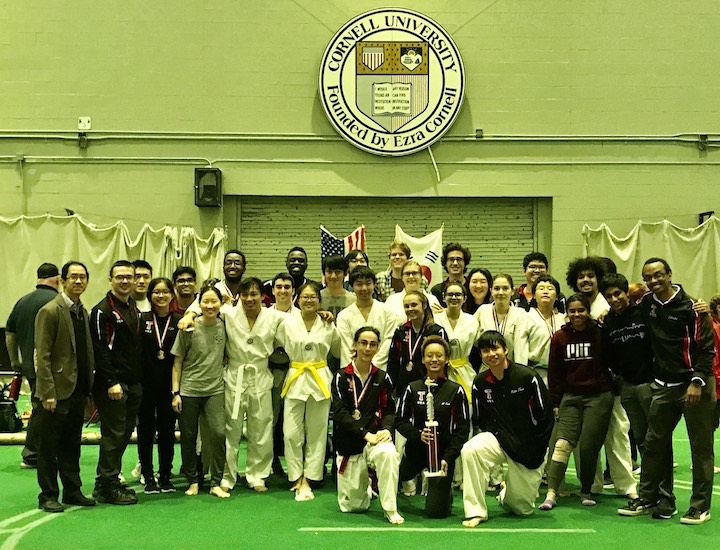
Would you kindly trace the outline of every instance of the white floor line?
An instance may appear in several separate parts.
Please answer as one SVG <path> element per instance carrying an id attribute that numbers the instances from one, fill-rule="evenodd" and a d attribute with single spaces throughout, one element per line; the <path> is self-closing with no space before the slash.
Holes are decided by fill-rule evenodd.
<path id="1" fill-rule="evenodd" d="M 0 522 L 0 529 L 4 529 L 8 526 L 27 517 L 43 512 L 39 509 L 34 509 L 29 511 L 21 513 L 15 516 L 6 519 Z"/>
<path id="2" fill-rule="evenodd" d="M 18 529 L 9 537 L 5 540 L 0 548 L 0 550 L 15 550 L 16 546 L 23 536 L 33 529 L 58 517 L 64 516 L 65 512 L 66 514 L 82 508 L 79 505 L 66 508 L 63 514 L 57 513 L 47 513 L 42 517 L 29 523 Z"/>
<path id="3" fill-rule="evenodd" d="M 385 527 L 304 527 L 298 528 L 298 532 L 409 532 L 431 532 L 482 533 L 536 533 L 559 534 L 565 533 L 572 534 L 591 534 L 596 533 L 596 529 L 566 529 L 560 528 L 556 529 L 532 528 L 488 528 L 481 526 L 474 528 L 457 527 L 443 528 L 403 527 L 391 526 L 389 525 Z"/>

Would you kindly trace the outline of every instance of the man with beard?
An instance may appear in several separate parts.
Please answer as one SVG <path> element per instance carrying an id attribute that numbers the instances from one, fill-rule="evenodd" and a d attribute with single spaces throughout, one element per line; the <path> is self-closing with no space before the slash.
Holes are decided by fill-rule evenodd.
<path id="1" fill-rule="evenodd" d="M 173 273 L 173 282 L 175 286 L 175 290 L 176 294 L 175 298 L 171 304 L 171 310 L 183 315 L 191 304 L 195 301 L 196 297 L 195 289 L 196 287 L 196 273 L 195 269 L 189 266 L 179 266 Z"/>
<path id="2" fill-rule="evenodd" d="M 450 283 L 455 282 L 465 285 L 466 280 L 464 274 L 471 259 L 471 254 L 469 250 L 461 244 L 450 242 L 443 248 L 442 259 L 442 264 L 448 276 L 445 280 L 433 286 L 431 292 L 438 300 L 443 307 L 446 307 L 443 295 L 445 289 Z"/>

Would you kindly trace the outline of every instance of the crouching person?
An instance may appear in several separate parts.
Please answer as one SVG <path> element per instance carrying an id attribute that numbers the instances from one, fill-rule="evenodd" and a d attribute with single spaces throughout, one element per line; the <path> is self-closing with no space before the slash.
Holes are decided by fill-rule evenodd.
<path id="1" fill-rule="evenodd" d="M 430 335 L 422 343 L 422 358 L 427 374 L 423 379 L 413 381 L 407 386 L 398 403 L 395 427 L 407 440 L 400 467 L 400 480 L 407 481 L 414 478 L 424 470 L 429 469 L 425 510 L 429 518 L 442 518 L 450 516 L 453 498 L 451 483 L 454 474 L 455 462 L 469 434 L 469 421 L 468 400 L 461 386 L 447 379 L 446 371 L 450 355 L 450 346 L 442 337 Z M 430 458 L 430 448 L 433 455 L 432 465 Z M 428 410 L 434 411 L 428 416 Z"/>
<path id="2" fill-rule="evenodd" d="M 474 527 L 488 519 L 485 492 L 492 469 L 507 463 L 508 470 L 499 500 L 503 508 L 519 516 L 530 516 L 534 511 L 538 489 L 541 482 L 548 445 L 553 425 L 553 415 L 548 392 L 541 378 L 531 369 L 507 360 L 507 347 L 504 337 L 497 331 L 487 331 L 480 336 L 478 343 L 483 362 L 489 369 L 475 377 L 472 392 L 474 418 L 473 425 L 483 430 L 465 444 L 461 452 L 464 484 L 463 498 L 466 519 L 462 524 L 467 527 Z"/>
<path id="3" fill-rule="evenodd" d="M 339 508 L 344 512 L 366 511 L 370 506 L 371 492 L 368 468 L 373 468 L 377 475 L 379 498 L 386 517 L 391 524 L 403 524 L 404 518 L 397 513 L 396 499 L 399 471 L 399 457 L 392 440 L 391 431 L 395 416 L 395 412 L 389 376 L 371 363 L 380 343 L 379 332 L 376 328 L 367 326 L 356 331 L 353 344 L 353 361 L 335 375 L 332 386 L 333 435 L 334 448 L 337 452 L 337 484 Z"/>

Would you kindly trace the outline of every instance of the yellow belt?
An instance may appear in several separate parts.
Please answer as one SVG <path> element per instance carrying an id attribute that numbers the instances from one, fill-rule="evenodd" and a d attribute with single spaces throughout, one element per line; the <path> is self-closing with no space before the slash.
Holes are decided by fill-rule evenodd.
<path id="1" fill-rule="evenodd" d="M 464 390 L 469 403 L 472 401 L 472 396 L 470 391 L 469 391 L 467 383 L 462 377 L 458 371 L 459 368 L 469 364 L 469 357 L 462 357 L 464 358 L 452 359 L 449 360 L 449 366 L 456 370 L 455 374 L 458 382 Z"/>
<path id="2" fill-rule="evenodd" d="M 288 379 L 281 393 L 281 397 L 285 396 L 289 388 L 300 376 L 303 372 L 308 371 L 311 373 L 321 391 L 326 398 L 330 398 L 330 392 L 316 370 L 322 368 L 327 368 L 327 361 L 323 360 L 322 361 L 310 362 L 291 362 L 289 367 L 296 370 Z"/>

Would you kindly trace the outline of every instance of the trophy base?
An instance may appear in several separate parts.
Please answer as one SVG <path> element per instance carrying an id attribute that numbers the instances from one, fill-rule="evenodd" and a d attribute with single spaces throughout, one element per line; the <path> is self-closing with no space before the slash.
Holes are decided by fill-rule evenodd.
<path id="1" fill-rule="evenodd" d="M 429 471 L 423 471 L 423 476 L 427 478 L 433 478 L 444 477 L 447 475 L 442 471 L 431 472 Z"/>

